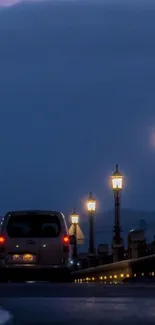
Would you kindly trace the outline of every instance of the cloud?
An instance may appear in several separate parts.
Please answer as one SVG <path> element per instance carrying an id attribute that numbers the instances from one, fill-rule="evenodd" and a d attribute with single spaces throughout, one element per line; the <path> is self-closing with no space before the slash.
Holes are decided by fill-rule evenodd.
<path id="1" fill-rule="evenodd" d="M 40 2 L 45 1 L 43 0 L 0 0 L 0 7 L 10 7 L 19 3 L 24 2 Z M 48 0 L 45 0 L 46 1 Z"/>
<path id="2" fill-rule="evenodd" d="M 17 4 L 23 2 L 35 2 L 54 1 L 52 0 L 0 0 L 0 7 L 9 7 Z M 133 2 L 137 4 L 137 3 L 144 4 L 149 2 L 150 3 L 154 3 L 154 0 L 148 0 L 150 1 L 142 0 L 98 0 L 100 2 L 109 2 L 116 3 L 114 2 L 119 3 L 133 3 Z M 72 0 L 56 0 L 59 1 L 74 1 Z M 90 0 L 91 1 L 97 1 L 95 0 Z M 76 1 L 80 1 L 78 0 L 73 0 Z M 88 0 L 86 0 L 86 1 L 90 1 Z"/>
<path id="3" fill-rule="evenodd" d="M 18 3 L 22 1 L 23 0 L 0 0 L 0 6 L 4 7 L 5 6 L 11 6 Z"/>

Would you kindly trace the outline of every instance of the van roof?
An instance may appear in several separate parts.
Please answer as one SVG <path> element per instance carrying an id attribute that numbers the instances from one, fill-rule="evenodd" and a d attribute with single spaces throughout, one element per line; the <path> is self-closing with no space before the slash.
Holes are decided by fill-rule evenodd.
<path id="1" fill-rule="evenodd" d="M 11 215 L 28 214 L 52 214 L 59 215 L 60 217 L 60 214 L 63 218 L 63 213 L 57 211 L 49 210 L 17 210 L 13 211 L 10 211 L 5 214 L 5 216 Z"/>

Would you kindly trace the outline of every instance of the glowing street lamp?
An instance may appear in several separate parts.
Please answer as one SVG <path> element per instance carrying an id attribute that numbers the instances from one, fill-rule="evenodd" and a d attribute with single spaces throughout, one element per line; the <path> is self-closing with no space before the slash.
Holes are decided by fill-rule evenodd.
<path id="1" fill-rule="evenodd" d="M 89 216 L 89 253 L 93 255 L 95 253 L 94 240 L 94 214 L 96 211 L 96 200 L 93 199 L 92 195 L 91 191 L 88 199 L 86 203 L 87 207 L 87 209 Z"/>
<path id="2" fill-rule="evenodd" d="M 75 212 L 75 208 L 73 212 L 71 215 L 71 223 L 75 225 L 77 225 L 79 222 L 79 215 Z"/>
<path id="3" fill-rule="evenodd" d="M 73 245 L 73 259 L 76 260 L 77 256 L 77 226 L 79 223 L 79 214 L 77 214 L 74 208 L 73 212 L 70 217 L 71 217 L 71 223 L 73 227 L 74 242 Z"/>
<path id="4" fill-rule="evenodd" d="M 93 199 L 92 194 L 90 191 L 90 195 L 88 200 L 86 204 L 87 204 L 87 208 L 88 212 L 95 212 L 96 210 L 96 201 Z"/>
<path id="5" fill-rule="evenodd" d="M 123 187 L 123 177 L 119 171 L 118 169 L 118 165 L 116 165 L 116 170 L 111 177 L 112 183 L 112 189 L 115 191 L 121 191 Z"/>
<path id="6" fill-rule="evenodd" d="M 114 228 L 113 247 L 113 255 L 114 261 L 118 261 L 122 259 L 123 259 L 124 253 L 123 240 L 121 237 L 120 215 L 120 192 L 122 191 L 123 187 L 123 174 L 122 176 L 118 169 L 118 165 L 116 165 L 116 170 L 111 177 L 112 189 L 114 193 L 115 211 Z"/>

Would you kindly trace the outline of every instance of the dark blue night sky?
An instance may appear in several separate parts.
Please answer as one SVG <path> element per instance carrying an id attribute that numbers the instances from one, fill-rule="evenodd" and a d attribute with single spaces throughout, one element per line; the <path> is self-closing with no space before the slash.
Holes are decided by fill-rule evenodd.
<path id="1" fill-rule="evenodd" d="M 5 9 L 0 9 L 0 215 L 10 209 L 35 208 L 49 208 L 61 210 L 68 214 L 75 205 L 79 211 L 83 209 L 83 200 L 91 189 L 99 200 L 99 212 L 112 208 L 113 200 L 112 194 L 108 184 L 108 178 L 114 170 L 116 162 L 120 165 L 120 170 L 124 173 L 126 181 L 122 203 L 125 208 L 154 210 L 155 206 L 155 52 L 155 6 L 139 1 L 129 5 L 126 1 L 109 3 L 82 2 L 44 2 L 29 4 L 24 3 Z"/>

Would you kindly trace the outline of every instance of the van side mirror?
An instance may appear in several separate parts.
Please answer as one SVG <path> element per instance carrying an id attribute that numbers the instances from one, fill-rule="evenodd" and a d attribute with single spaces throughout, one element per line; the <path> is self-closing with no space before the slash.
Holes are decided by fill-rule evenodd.
<path id="1" fill-rule="evenodd" d="M 71 235 L 70 238 L 70 243 L 71 245 L 75 245 L 76 241 L 76 239 L 75 235 Z"/>

